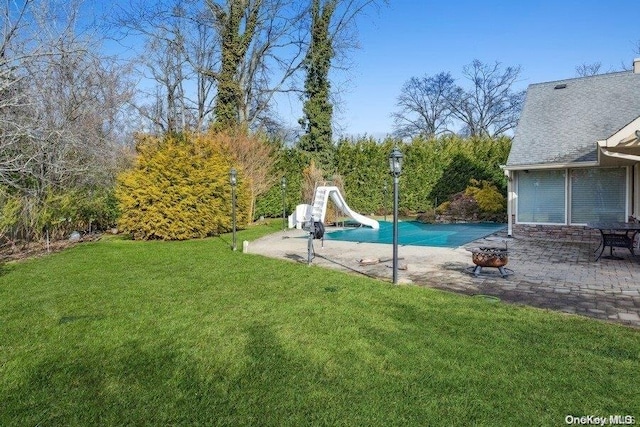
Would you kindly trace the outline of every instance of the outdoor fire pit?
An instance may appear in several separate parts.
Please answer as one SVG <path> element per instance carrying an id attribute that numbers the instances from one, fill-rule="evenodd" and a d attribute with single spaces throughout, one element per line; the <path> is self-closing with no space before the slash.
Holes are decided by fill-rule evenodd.
<path id="1" fill-rule="evenodd" d="M 498 268 L 501 276 L 504 277 L 514 273 L 512 271 L 504 267 L 508 262 L 508 249 L 506 248 L 478 247 L 480 248 L 469 249 L 472 253 L 472 260 L 476 267 L 471 267 L 471 271 L 476 277 L 479 276 L 483 267 L 489 267 Z"/>

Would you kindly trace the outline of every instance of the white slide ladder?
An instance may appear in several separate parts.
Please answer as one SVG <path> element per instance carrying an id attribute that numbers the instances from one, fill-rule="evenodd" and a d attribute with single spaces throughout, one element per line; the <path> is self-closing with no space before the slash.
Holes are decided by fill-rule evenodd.
<path id="1" fill-rule="evenodd" d="M 302 223 L 309 220 L 319 221 L 324 223 L 328 203 L 329 199 L 333 200 L 336 206 L 346 215 L 363 225 L 368 226 L 374 229 L 379 229 L 379 223 L 375 220 L 355 212 L 349 208 L 339 190 L 337 186 L 317 186 L 315 192 L 314 199 L 312 205 L 298 205 L 296 212 L 289 217 L 289 228 L 293 227 L 300 228 Z"/>

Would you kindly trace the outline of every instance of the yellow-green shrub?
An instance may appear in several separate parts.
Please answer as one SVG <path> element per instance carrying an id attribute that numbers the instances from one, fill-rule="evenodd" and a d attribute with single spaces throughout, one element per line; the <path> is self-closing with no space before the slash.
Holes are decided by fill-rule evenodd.
<path id="1" fill-rule="evenodd" d="M 436 208 L 436 213 L 440 215 L 447 214 L 450 209 L 451 202 L 449 201 L 445 201 Z"/>
<path id="2" fill-rule="evenodd" d="M 104 230 L 115 225 L 117 218 L 117 211 L 114 198 L 111 189 L 99 188 L 78 188 L 63 190 L 50 188 L 40 194 L 30 194 L 26 192 L 18 192 L 10 193 L 0 187 L 0 245 L 3 237 L 15 240 L 39 240 L 47 237 L 53 240 L 65 239 L 74 231 L 89 231 Z"/>
<path id="3" fill-rule="evenodd" d="M 465 190 L 465 195 L 474 198 L 483 214 L 496 214 L 505 212 L 506 208 L 506 200 L 495 185 L 485 180 L 479 181 L 472 179 L 469 186 Z"/>
<path id="4" fill-rule="evenodd" d="M 487 181 L 478 181 L 472 178 L 465 190 L 454 195 L 447 201 L 441 204 L 436 210 L 439 215 L 443 215 L 449 217 L 453 220 L 478 221 L 489 221 L 506 222 L 506 200 L 495 185 Z"/>
<path id="5" fill-rule="evenodd" d="M 132 234 L 134 238 L 143 239 L 181 240 L 215 235 L 230 230 L 232 225 L 231 187 L 229 180 L 229 172 L 233 165 L 230 157 L 214 133 L 202 134 L 188 134 L 167 136 L 161 139 L 149 136 L 138 137 L 136 162 L 133 169 L 119 175 L 116 193 L 121 213 L 118 225 L 122 231 Z M 242 225 L 247 223 L 246 213 L 249 200 L 246 189 L 247 183 L 243 178 L 242 170 L 238 170 L 238 185 L 236 189 L 236 206 L 237 224 Z"/>
<path id="6" fill-rule="evenodd" d="M 13 228 L 14 228 L 19 221 L 22 207 L 20 199 L 16 197 L 13 197 L 4 191 L 2 187 L 0 187 L 0 244 L 2 244 L 2 237 L 6 234 Z"/>

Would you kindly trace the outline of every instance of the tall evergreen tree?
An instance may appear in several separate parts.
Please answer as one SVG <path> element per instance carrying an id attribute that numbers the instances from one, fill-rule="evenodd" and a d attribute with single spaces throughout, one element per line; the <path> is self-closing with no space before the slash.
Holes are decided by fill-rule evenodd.
<path id="1" fill-rule="evenodd" d="M 305 59 L 306 78 L 305 83 L 305 100 L 303 108 L 304 117 L 299 121 L 305 131 L 300 140 L 300 148 L 309 152 L 322 154 L 328 152 L 332 144 L 332 121 L 333 107 L 329 100 L 330 92 L 329 73 L 334 52 L 332 38 L 329 32 L 330 22 L 336 8 L 338 0 L 312 0 L 311 11 L 311 39 L 310 46 Z"/>

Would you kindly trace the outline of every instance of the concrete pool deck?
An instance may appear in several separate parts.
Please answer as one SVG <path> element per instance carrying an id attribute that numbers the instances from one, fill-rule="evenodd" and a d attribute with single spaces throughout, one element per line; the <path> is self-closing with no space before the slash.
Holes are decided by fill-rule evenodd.
<path id="1" fill-rule="evenodd" d="M 615 248 L 613 253 L 623 259 L 615 260 L 602 258 L 595 263 L 593 253 L 596 243 L 542 240 L 520 237 L 507 238 L 502 232 L 457 248 L 417 246 L 400 246 L 398 252 L 400 269 L 398 275 L 400 283 L 431 287 L 471 295 L 481 294 L 495 296 L 507 302 L 591 317 L 640 328 L 640 255 L 633 255 L 626 249 Z M 341 270 L 389 281 L 392 277 L 392 246 L 388 244 L 362 243 L 332 240 L 314 240 L 315 257 L 311 265 Z M 293 229 L 273 234 L 249 243 L 247 252 L 307 264 L 307 232 Z M 503 279 L 495 268 L 484 268 L 480 276 L 475 278 L 468 270 L 472 266 L 470 249 L 482 246 L 501 247 L 509 248 L 509 262 L 507 266 L 514 273 Z M 327 233 L 336 229 L 329 227 Z"/>

